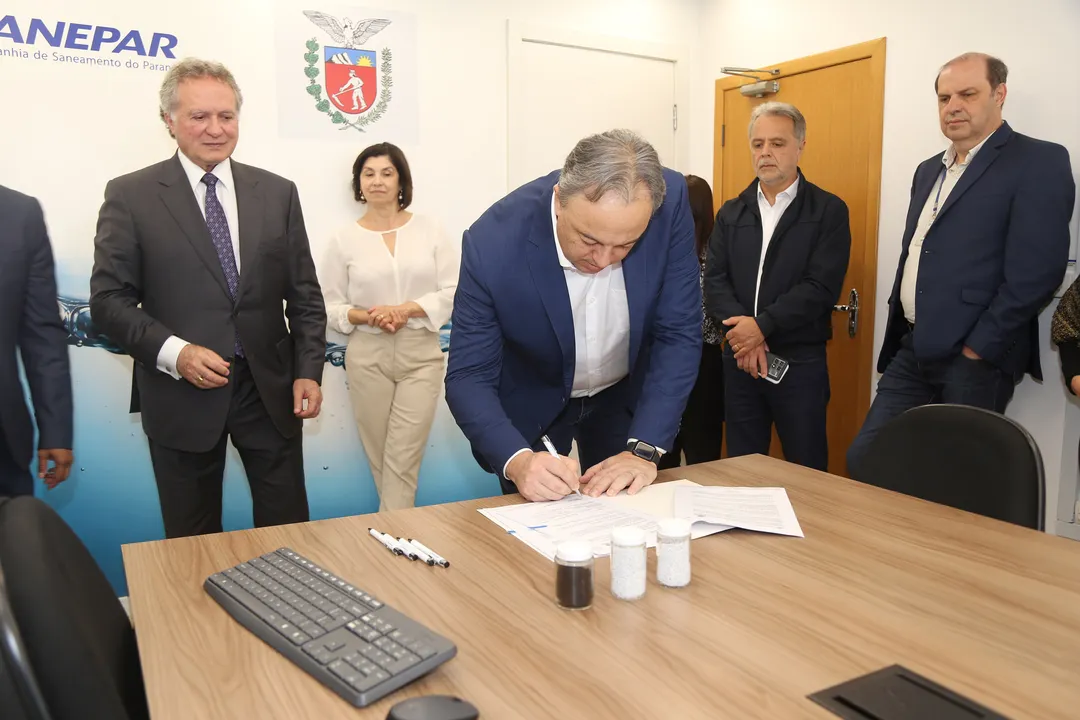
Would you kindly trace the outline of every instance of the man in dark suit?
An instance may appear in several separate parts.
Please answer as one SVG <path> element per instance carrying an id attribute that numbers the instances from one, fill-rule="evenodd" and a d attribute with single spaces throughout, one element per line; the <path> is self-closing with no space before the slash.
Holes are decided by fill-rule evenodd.
<path id="1" fill-rule="evenodd" d="M 694 230 L 683 175 L 662 168 L 654 148 L 630 131 L 613 130 L 580 140 L 561 170 L 522 186 L 494 205 L 464 233 L 460 276 L 454 307 L 446 389 L 447 402 L 482 466 L 499 475 L 504 493 L 519 492 L 529 500 L 556 499 L 580 488 L 588 495 L 614 494 L 627 487 L 632 494 L 654 480 L 661 454 L 672 446 L 686 402 L 695 380 L 701 352 L 701 307 L 698 262 L 694 252 Z M 576 438 L 585 475 L 567 454 Z M 561 456 L 555 458 L 544 450 L 547 435 Z"/>
<path id="2" fill-rule="evenodd" d="M 90 305 L 93 323 L 135 359 L 132 412 L 140 411 L 150 447 L 167 538 L 221 531 L 222 484 L 227 438 L 231 438 L 242 459 L 250 485 L 256 527 L 308 520 L 302 451 L 302 419 L 315 417 L 320 409 L 326 314 L 311 257 L 296 186 L 291 181 L 229 159 L 237 141 L 241 94 L 230 72 L 221 64 L 188 58 L 174 66 L 161 85 L 161 114 L 180 151 L 170 159 L 109 182 L 98 220 Z"/>
<path id="3" fill-rule="evenodd" d="M 33 453 L 34 425 L 25 402 L 25 394 L 19 375 L 17 355 L 21 354 L 23 367 L 30 390 L 38 433 L 38 475 L 50 489 L 67 479 L 72 464 L 73 406 L 66 332 L 59 314 L 53 256 L 41 208 L 35 199 L 0 186 L 0 314 L 0 497 L 33 494 L 33 481 L 29 469 Z"/>
<path id="4" fill-rule="evenodd" d="M 750 148 L 757 178 L 740 195 L 726 202 L 719 212 L 709 247 L 704 279 L 706 311 L 726 328 L 727 347 L 724 354 L 726 440 L 729 457 L 768 452 L 774 422 L 787 461 L 824 471 L 828 465 L 826 415 L 830 392 L 826 345 L 832 334 L 831 315 L 848 266 L 851 241 L 848 209 L 843 200 L 809 182 L 797 167 L 806 141 L 806 122 L 800 110 L 787 103 L 771 102 L 756 106 L 749 125 Z M 767 351 L 790 364 L 779 384 L 768 381 Z"/>
<path id="5" fill-rule="evenodd" d="M 900 263 L 895 278 L 878 371 L 884 373 L 865 423 L 848 452 L 849 471 L 858 478 L 858 462 L 885 423 L 909 408 L 933 402 L 965 404 L 1003 412 L 1024 372 L 1040 380 L 1038 315 L 1063 280 L 1069 254 L 1069 225 L 1076 192 L 1067 149 L 1014 132 L 1001 116 L 1006 96 L 1007 67 L 999 59 L 972 52 L 951 61 L 942 68 L 935 83 L 942 132 L 953 142 L 949 149 L 923 162 L 915 171 Z"/>

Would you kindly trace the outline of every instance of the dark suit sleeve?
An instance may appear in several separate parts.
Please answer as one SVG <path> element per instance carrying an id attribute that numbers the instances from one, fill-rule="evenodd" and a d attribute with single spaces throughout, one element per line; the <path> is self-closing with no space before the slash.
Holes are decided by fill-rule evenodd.
<path id="1" fill-rule="evenodd" d="M 729 254 L 729 228 L 721 221 L 719 212 L 708 244 L 703 284 L 706 311 L 717 323 L 720 328 L 723 320 L 733 317 L 747 315 L 746 311 L 736 297 L 730 277 Z"/>
<path id="2" fill-rule="evenodd" d="M 685 184 L 681 179 L 673 188 L 670 183 L 668 189 L 672 210 L 670 248 L 666 272 L 658 298 L 651 330 L 653 341 L 643 387 L 634 412 L 629 436 L 667 451 L 671 450 L 688 397 L 696 379 L 701 357 L 702 333 L 702 306 L 699 262 L 694 249 L 694 227 Z"/>
<path id="3" fill-rule="evenodd" d="M 60 318 L 53 256 L 40 205 L 33 201 L 26 229 L 28 256 L 30 260 L 24 309 L 20 323 L 18 342 L 31 395 L 39 434 L 38 447 L 44 449 L 72 449 L 73 404 L 66 331 Z"/>
<path id="4" fill-rule="evenodd" d="M 1067 267 L 1070 240 L 1069 225 L 1075 201 L 1075 187 L 1068 152 L 1062 146 L 1048 145 L 1033 153 L 1011 204 L 1009 224 L 1005 240 L 1004 281 L 964 343 L 992 365 L 1000 362 L 1020 328 L 1031 321 L 1049 300 L 1062 281 Z"/>
<path id="5" fill-rule="evenodd" d="M 466 230 L 463 237 L 460 273 L 452 311 L 450 348 L 445 382 L 447 403 L 457 423 L 474 448 L 489 464 L 493 470 L 501 475 L 505 463 L 514 453 L 530 445 L 514 426 L 502 406 L 498 393 L 502 363 L 503 336 L 492 297 L 482 278 L 482 263 L 477 245 Z"/>
<path id="6" fill-rule="evenodd" d="M 840 294 L 849 262 L 851 239 L 848 208 L 841 199 L 831 199 L 822 219 L 822 235 L 812 252 L 802 280 L 758 313 L 756 320 L 763 335 L 767 338 L 777 329 L 789 329 L 811 322 L 825 312 L 830 312 Z"/>
<path id="7" fill-rule="evenodd" d="M 296 185 L 290 182 L 290 192 L 288 216 L 288 239 L 290 255 L 290 280 L 286 293 L 286 314 L 294 344 L 294 354 L 296 379 L 309 379 L 321 383 L 325 361 L 327 315 L 322 293 L 311 254 L 300 202 Z"/>
<path id="8" fill-rule="evenodd" d="M 95 240 L 94 263 L 90 281 L 90 313 L 96 328 L 149 370 L 156 368 L 158 353 L 167 339 L 175 333 L 140 308 L 144 293 L 141 251 L 129 205 L 118 182 L 114 180 L 106 186 L 104 203 L 100 209 Z"/>

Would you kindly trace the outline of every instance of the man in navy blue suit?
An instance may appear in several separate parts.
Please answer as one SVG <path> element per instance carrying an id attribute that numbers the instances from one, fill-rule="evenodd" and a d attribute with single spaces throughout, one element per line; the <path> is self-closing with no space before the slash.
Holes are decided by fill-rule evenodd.
<path id="1" fill-rule="evenodd" d="M 555 500 L 579 489 L 587 495 L 634 493 L 655 480 L 659 458 L 672 444 L 700 362 L 702 311 L 693 224 L 683 175 L 663 168 L 654 149 L 640 137 L 626 130 L 613 130 L 585 138 L 574 147 L 561 170 L 524 185 L 493 206 L 464 233 L 460 277 L 455 299 L 446 388 L 447 402 L 482 467 L 498 474 L 504 493 L 520 492 L 528 500 Z M 585 474 L 567 454 L 575 439 Z M 544 451 L 548 436 L 560 456 Z"/>
<path id="2" fill-rule="evenodd" d="M 66 332 L 59 315 L 53 257 L 40 205 L 35 199 L 0 186 L 0 279 L 0 497 L 33 494 L 33 480 L 29 470 L 34 445 L 34 424 L 25 402 L 25 396 L 18 369 L 17 354 L 21 355 L 33 405 L 38 433 L 38 475 L 50 489 L 67 479 L 72 463 L 73 405 Z"/>
<path id="3" fill-rule="evenodd" d="M 1000 59 L 972 52 L 949 62 L 941 70 L 935 83 L 942 131 L 952 142 L 951 148 L 923 162 L 915 172 L 901 257 L 890 299 L 888 323 L 878 365 L 881 376 L 877 394 L 862 428 L 848 452 L 849 472 L 858 477 L 858 462 L 885 423 L 909 408 L 933 402 L 965 404 L 1003 412 L 1025 372 L 1040 380 L 1038 315 L 1062 281 L 1069 256 L 1069 224 L 1076 194 L 1068 152 L 1064 147 L 1015 133 L 1001 117 L 1006 95 L 1007 68 Z"/>

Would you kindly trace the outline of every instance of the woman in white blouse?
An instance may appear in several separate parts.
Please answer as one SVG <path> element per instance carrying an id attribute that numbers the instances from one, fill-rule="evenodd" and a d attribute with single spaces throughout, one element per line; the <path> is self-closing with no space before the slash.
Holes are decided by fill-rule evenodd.
<path id="1" fill-rule="evenodd" d="M 353 165 L 354 198 L 368 209 L 360 219 L 337 231 L 330 240 L 322 280 L 330 327 L 349 336 L 345 359 L 346 377 L 361 439 L 370 464 L 382 510 L 414 506 L 419 470 L 444 377 L 444 358 L 438 342 L 438 330 L 450 319 L 460 262 L 460 244 L 452 240 L 434 219 L 408 212 L 413 193 L 411 174 L 403 152 L 391 143 L 380 143 L 364 149 Z"/>

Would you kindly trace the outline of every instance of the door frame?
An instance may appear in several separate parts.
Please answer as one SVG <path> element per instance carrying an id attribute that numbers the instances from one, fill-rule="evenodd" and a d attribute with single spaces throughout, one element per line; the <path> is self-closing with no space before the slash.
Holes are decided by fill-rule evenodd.
<path id="1" fill-rule="evenodd" d="M 871 131 L 867 176 L 867 208 L 865 232 L 866 246 L 863 260 L 864 266 L 872 266 L 873 272 L 863 272 L 863 288 L 859 300 L 860 327 L 869 334 L 869 342 L 860 344 L 859 367 L 871 369 L 867 377 L 858 378 L 856 398 L 859 413 L 863 419 L 869 410 L 875 370 L 874 357 L 875 352 L 874 325 L 876 302 L 877 261 L 882 159 L 886 50 L 886 37 L 877 39 L 763 67 L 762 70 L 779 70 L 779 74 L 768 76 L 768 80 L 781 80 L 786 77 L 866 59 L 870 61 L 872 88 L 870 97 Z M 724 92 L 755 82 L 750 78 L 733 76 L 715 80 L 714 138 L 719 139 L 724 132 Z M 724 143 L 717 141 L 714 145 L 713 189 L 715 207 L 719 208 L 722 203 L 723 159 Z M 842 294 L 839 303 L 846 303 L 846 296 Z"/>
<path id="2" fill-rule="evenodd" d="M 678 120 L 673 131 L 674 138 L 675 158 L 660 158 L 666 167 L 674 169 L 685 167 L 689 152 L 690 133 L 683 130 L 689 126 L 690 108 L 688 103 L 690 83 L 688 56 L 680 45 L 653 42 L 565 28 L 557 26 L 507 20 L 506 133 L 506 183 L 508 192 L 514 189 L 511 184 L 514 143 L 518 141 L 524 122 L 520 105 L 515 105 L 515 101 L 529 91 L 517 82 L 523 64 L 522 49 L 525 43 L 543 44 L 604 52 L 673 63 L 675 99 Z"/>

